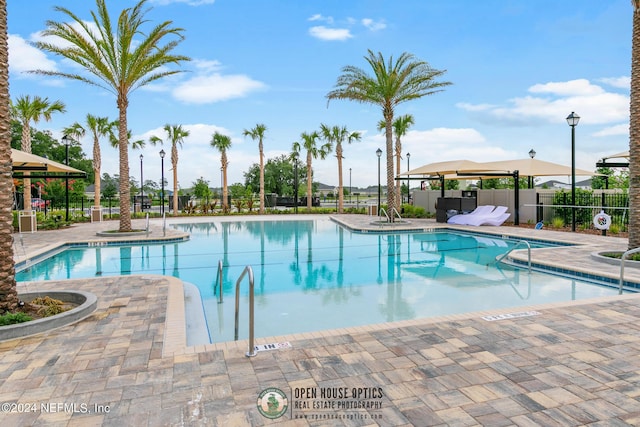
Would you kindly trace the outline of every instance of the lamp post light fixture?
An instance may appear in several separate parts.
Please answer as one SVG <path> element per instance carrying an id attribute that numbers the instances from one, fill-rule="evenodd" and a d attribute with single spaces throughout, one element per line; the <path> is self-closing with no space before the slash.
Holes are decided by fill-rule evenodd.
<path id="1" fill-rule="evenodd" d="M 566 119 L 568 124 L 571 128 L 571 147 L 572 163 L 571 167 L 572 175 L 571 183 L 572 201 L 571 200 L 572 205 L 571 209 L 572 215 L 572 231 L 575 232 L 576 228 L 576 217 L 575 208 L 576 204 L 575 187 L 575 128 L 578 124 L 580 117 L 575 112 L 571 112 L 571 113 Z"/>
<path id="2" fill-rule="evenodd" d="M 352 199 L 352 186 L 351 182 L 352 172 L 352 168 L 349 168 L 349 202 L 351 205 Z"/>
<path id="3" fill-rule="evenodd" d="M 159 154 L 160 154 L 161 160 L 161 215 L 164 215 L 164 160 L 165 154 L 164 150 L 161 150 Z"/>
<path id="4" fill-rule="evenodd" d="M 140 179 L 141 184 L 140 191 L 140 211 L 143 212 L 144 208 L 144 201 L 143 182 L 144 184 L 143 177 L 143 154 L 140 154 L 139 159 L 140 157 L 140 173 L 141 181 Z"/>
<path id="5" fill-rule="evenodd" d="M 381 204 L 381 191 L 380 170 L 380 160 L 382 153 L 382 151 L 379 147 L 376 151 L 376 154 L 378 158 L 378 201 L 377 212 L 377 216 L 380 216 Z"/>
<path id="6" fill-rule="evenodd" d="M 528 153 L 531 159 L 535 159 L 534 158 L 536 154 L 536 151 L 532 148 Z M 533 176 L 529 176 L 528 179 L 528 187 L 531 188 L 533 187 Z"/>
<path id="7" fill-rule="evenodd" d="M 409 192 L 410 184 L 410 179 L 408 174 L 407 177 L 407 202 L 409 205 L 410 201 L 410 190 Z M 411 156 L 409 152 L 408 151 L 406 155 L 407 159 L 407 171 L 411 170 L 410 169 L 410 156 Z"/>
<path id="8" fill-rule="evenodd" d="M 65 172 L 65 221 L 69 222 L 69 181 L 68 172 Z M 68 167 L 69 163 L 69 146 L 71 138 L 69 138 L 66 134 L 62 136 L 62 141 L 65 145 L 65 163 Z"/>

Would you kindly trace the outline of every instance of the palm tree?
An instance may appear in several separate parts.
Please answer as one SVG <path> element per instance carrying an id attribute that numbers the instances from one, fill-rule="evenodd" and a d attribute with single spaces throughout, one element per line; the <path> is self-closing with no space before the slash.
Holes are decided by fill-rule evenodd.
<path id="1" fill-rule="evenodd" d="M 315 131 L 311 133 L 302 132 L 301 137 L 302 143 L 298 142 L 293 142 L 292 151 L 295 153 L 300 154 L 303 147 L 306 151 L 307 179 L 307 210 L 310 211 L 312 207 L 312 159 L 316 159 L 319 157 L 324 160 L 333 147 L 328 142 L 319 147 L 317 145 L 318 140 L 320 137 L 319 132 Z"/>
<path id="2" fill-rule="evenodd" d="M 42 98 L 34 95 L 33 99 L 28 95 L 18 97 L 15 103 L 11 103 L 11 115 L 22 124 L 21 145 L 21 150 L 28 153 L 32 153 L 31 142 L 31 122 L 37 123 L 42 119 L 50 121 L 52 114 L 56 112 L 65 112 L 65 105 L 60 101 L 51 102 L 46 98 Z M 29 172 L 25 172 L 23 181 L 24 193 L 24 210 L 27 211 L 31 209 L 31 180 L 28 178 Z"/>
<path id="3" fill-rule="evenodd" d="M 403 115 L 394 120 L 392 127 L 396 138 L 395 143 L 396 171 L 396 176 L 401 173 L 401 169 L 402 149 L 401 138 L 406 135 L 409 129 L 414 123 L 414 119 L 412 115 L 408 114 L 407 115 Z M 396 201 L 399 207 L 401 203 L 401 183 L 398 179 L 396 182 Z M 386 124 L 384 120 L 381 120 L 378 124 L 378 130 L 381 131 L 386 129 Z"/>
<path id="4" fill-rule="evenodd" d="M 258 140 L 259 150 L 259 166 L 260 170 L 259 183 L 260 187 L 259 194 L 260 206 L 259 211 L 260 215 L 265 213 L 265 194 L 264 171 L 264 162 L 263 141 L 264 137 L 267 127 L 263 124 L 257 124 L 255 127 L 249 130 L 245 129 L 243 132 L 244 137 L 248 136 L 252 138 L 253 141 Z"/>
<path id="5" fill-rule="evenodd" d="M 183 29 L 172 27 L 172 21 L 165 21 L 154 27 L 146 34 L 141 27 L 148 21 L 145 16 L 149 9 L 145 9 L 146 0 L 140 0 L 134 7 L 123 9 L 114 28 L 106 6 L 106 0 L 96 0 L 97 13 L 92 11 L 93 22 L 87 22 L 66 8 L 58 6 L 53 9 L 62 13 L 71 21 L 63 22 L 48 21 L 42 35 L 58 37 L 66 42 L 57 44 L 41 41 L 34 43 L 38 48 L 61 56 L 80 65 L 89 75 L 83 75 L 57 71 L 38 70 L 32 71 L 39 74 L 65 77 L 103 88 L 115 95 L 119 116 L 118 146 L 119 150 L 119 189 L 120 217 L 119 232 L 131 232 L 130 191 L 129 173 L 127 109 L 131 92 L 140 87 L 165 77 L 181 72 L 181 70 L 169 70 L 168 65 L 178 65 L 190 58 L 172 53 L 184 38 Z M 168 37 L 173 38 L 165 42 Z M 77 31 L 76 26 L 82 29 Z"/>
<path id="6" fill-rule="evenodd" d="M 228 212 L 229 207 L 228 204 L 228 196 L 227 173 L 228 161 L 226 153 L 231 146 L 232 141 L 230 137 L 219 133 L 215 132 L 212 137 L 210 144 L 214 148 L 218 150 L 221 154 L 221 164 L 223 176 L 223 184 L 222 182 L 223 190 L 223 199 L 221 205 L 223 209 L 223 212 Z"/>
<path id="7" fill-rule="evenodd" d="M 62 131 L 76 140 L 83 138 L 88 130 L 91 134 L 93 138 L 93 159 L 92 163 L 94 171 L 94 206 L 98 209 L 101 205 L 100 201 L 101 195 L 101 151 L 99 141 L 101 137 L 113 135 L 113 128 L 118 126 L 116 121 L 111 122 L 107 117 L 98 117 L 91 114 L 87 114 L 86 119 L 86 128 L 76 122 Z"/>
<path id="8" fill-rule="evenodd" d="M 164 129 L 168 136 L 168 139 L 171 143 L 171 160 L 173 172 L 173 213 L 175 217 L 178 212 L 178 175 L 177 171 L 178 161 L 178 151 L 177 146 L 182 147 L 185 138 L 189 136 L 190 132 L 187 130 L 183 129 L 181 125 L 173 125 L 165 124 Z M 163 144 L 163 140 L 156 136 L 151 136 L 150 141 L 154 146 L 158 143 Z"/>
<path id="9" fill-rule="evenodd" d="M 15 310 L 19 302 L 16 285 L 14 264 L 12 214 L 13 187 L 11 153 L 11 118 L 9 88 L 7 20 L 6 0 L 0 0 L 0 160 L 0 214 L 0 314 Z"/>
<path id="10" fill-rule="evenodd" d="M 640 0 L 632 0 L 633 12 L 633 23 L 632 44 L 630 106 L 630 138 L 629 145 L 630 149 L 629 168 L 629 229 L 628 248 L 632 249 L 640 247 L 640 115 L 640 5 Z"/>
<path id="11" fill-rule="evenodd" d="M 321 133 L 323 138 L 330 144 L 335 144 L 335 148 L 338 165 L 338 213 L 343 213 L 344 194 L 343 193 L 343 181 L 342 166 L 343 152 L 342 143 L 346 141 L 349 145 L 353 141 L 359 141 L 362 135 L 358 132 L 349 132 L 345 126 L 341 127 L 337 126 L 330 127 L 324 124 L 321 124 Z"/>
<path id="12" fill-rule="evenodd" d="M 395 107 L 399 104 L 441 91 L 442 87 L 452 84 L 435 80 L 447 71 L 434 69 L 425 61 L 416 60 L 412 54 L 402 53 L 395 62 L 391 56 L 387 62 L 381 53 L 374 54 L 370 49 L 365 59 L 373 71 L 373 75 L 369 75 L 365 70 L 354 66 L 347 66 L 342 69 L 343 74 L 338 77 L 335 88 L 326 95 L 329 101 L 333 99 L 346 99 L 381 106 L 385 126 L 386 148 L 387 194 L 388 211 L 392 212 L 396 207 L 393 164 L 393 141 L 392 126 L 394 119 Z M 394 216 L 390 214 L 390 221 L 394 222 Z"/>

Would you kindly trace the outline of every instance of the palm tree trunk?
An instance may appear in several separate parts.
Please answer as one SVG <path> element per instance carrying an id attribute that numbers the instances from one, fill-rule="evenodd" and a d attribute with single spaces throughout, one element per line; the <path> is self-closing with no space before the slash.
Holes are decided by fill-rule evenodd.
<path id="1" fill-rule="evenodd" d="M 31 210 L 31 181 L 29 177 L 30 172 L 24 172 L 23 185 L 23 209 L 27 211 Z M 21 150 L 28 153 L 32 153 L 31 142 L 30 125 L 28 121 L 23 124 L 21 139 Z"/>
<path id="2" fill-rule="evenodd" d="M 629 236 L 628 245 L 629 249 L 640 247 L 640 115 L 640 5 L 640 0 L 633 0 L 633 24 L 632 47 L 631 74 L 630 109 L 630 124 L 629 128 L 630 136 L 629 146 L 630 150 L 629 167 Z"/>
<path id="3" fill-rule="evenodd" d="M 11 134 L 9 104 L 8 46 L 6 0 L 0 0 L 0 256 L 1 260 L 0 265 L 0 313 L 14 310 L 17 306 L 19 301 L 16 290 L 12 230 L 13 232 L 12 220 L 13 216 L 11 207 L 13 195 L 12 165 L 11 158 Z"/>
<path id="4" fill-rule="evenodd" d="M 396 160 L 396 177 L 401 173 L 401 153 L 402 149 L 399 135 L 397 135 L 395 144 Z M 396 191 L 396 202 L 398 207 L 402 206 L 401 205 L 402 192 L 401 191 L 401 181 L 397 180 L 395 185 Z"/>
<path id="5" fill-rule="evenodd" d="M 338 213 L 341 214 L 343 213 L 343 205 L 344 201 L 343 190 L 343 185 L 342 162 L 342 148 L 341 144 L 336 144 L 336 153 L 338 164 L 338 176 L 339 180 L 338 187 Z"/>
<path id="6" fill-rule="evenodd" d="M 176 143 L 174 142 L 172 145 L 172 149 L 171 158 L 173 173 L 173 195 L 172 199 L 173 203 L 173 216 L 178 216 L 178 174 L 177 170 L 178 164 L 178 152 Z"/>
<path id="7" fill-rule="evenodd" d="M 260 215 L 265 213 L 265 192 L 264 169 L 264 160 L 263 145 L 261 140 L 259 143 L 260 171 L 259 184 L 260 187 L 259 192 L 259 200 L 260 206 L 259 211 Z"/>
<path id="8" fill-rule="evenodd" d="M 226 215 L 229 209 L 228 200 L 227 173 L 227 159 L 226 152 L 223 152 L 221 158 L 222 158 L 223 178 L 223 199 L 222 203 L 223 211 Z"/>
<path id="9" fill-rule="evenodd" d="M 94 137 L 93 152 L 94 181 L 94 206 L 98 209 L 101 205 L 101 178 L 100 174 L 101 170 L 101 155 L 98 137 L 96 136 Z"/>
<path id="10" fill-rule="evenodd" d="M 307 150 L 307 210 L 311 212 L 312 206 L 312 161 L 311 152 Z"/>
<path id="11" fill-rule="evenodd" d="M 128 140 L 127 117 L 126 111 L 128 103 L 126 99 L 119 97 L 118 101 L 119 117 L 119 173 L 119 232 L 128 232 L 132 231 L 131 223 L 130 200 L 129 168 L 128 155 Z"/>
<path id="12" fill-rule="evenodd" d="M 389 216 L 389 221 L 394 222 L 393 210 L 395 209 L 395 191 L 394 174 L 393 151 L 392 125 L 393 121 L 393 112 L 385 113 L 386 131 L 385 130 L 386 138 L 386 161 L 387 183 L 387 213 Z"/>

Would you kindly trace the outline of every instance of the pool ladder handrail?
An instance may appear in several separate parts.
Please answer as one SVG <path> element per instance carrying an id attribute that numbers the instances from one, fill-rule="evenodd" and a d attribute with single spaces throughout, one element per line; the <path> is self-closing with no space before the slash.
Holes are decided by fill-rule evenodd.
<path id="1" fill-rule="evenodd" d="M 223 291 L 222 287 L 223 283 L 223 265 L 222 260 L 219 260 L 217 268 L 217 272 L 216 279 L 214 283 L 214 295 L 216 295 L 217 289 L 219 289 L 218 302 L 219 304 L 223 302 Z"/>
<path id="2" fill-rule="evenodd" d="M 387 220 L 387 222 L 391 222 L 390 218 L 385 209 L 384 208 L 380 208 L 380 211 L 383 213 Z M 395 207 L 393 207 L 391 212 L 401 220 L 402 218 L 400 214 Z"/>
<path id="3" fill-rule="evenodd" d="M 624 267 L 626 258 L 630 255 L 640 252 L 640 247 L 638 248 L 630 249 L 623 253 L 621 257 L 620 268 L 619 292 L 619 294 L 623 294 L 624 276 Z"/>
<path id="4" fill-rule="evenodd" d="M 496 259 L 495 264 L 499 263 L 505 258 L 514 250 L 518 248 L 522 244 L 526 245 L 528 252 L 528 272 L 531 273 L 531 247 L 528 241 L 524 240 L 519 240 L 514 246 L 505 253 Z"/>
<path id="5" fill-rule="evenodd" d="M 235 305 L 235 330 L 234 335 L 236 342 L 238 339 L 239 311 L 240 292 L 240 284 L 245 275 L 248 275 L 249 285 L 249 337 L 248 352 L 244 354 L 247 357 L 252 357 L 257 355 L 254 344 L 254 278 L 251 266 L 247 265 L 242 272 L 236 282 Z"/>

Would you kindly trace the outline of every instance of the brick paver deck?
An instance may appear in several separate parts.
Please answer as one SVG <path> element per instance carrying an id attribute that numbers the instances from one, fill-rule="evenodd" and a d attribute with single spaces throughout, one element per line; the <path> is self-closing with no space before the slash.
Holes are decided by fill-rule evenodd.
<path id="1" fill-rule="evenodd" d="M 245 357 L 247 342 L 185 347 L 181 283 L 172 277 L 146 275 L 21 284 L 20 289 L 80 289 L 98 295 L 98 308 L 89 318 L 47 333 L 0 343 L 0 424 L 8 426 L 248 426 L 252 425 L 439 426 L 640 425 L 640 295 L 627 295 L 588 301 L 527 307 L 539 314 L 486 322 L 483 312 L 257 340 L 258 344 L 289 341 L 291 348 L 260 352 L 254 358 Z M 620 267 L 594 262 L 590 253 L 608 249 L 625 249 L 625 239 L 498 227 L 482 227 L 480 231 L 570 240 L 580 246 L 533 251 L 534 262 L 584 270 L 615 277 Z M 76 225 L 70 230 L 16 236 L 16 259 L 28 258 L 63 242 L 96 239 L 95 229 L 114 227 L 114 223 Z M 283 416 L 273 420 L 261 415 L 256 405 L 260 393 L 274 387 L 287 394 L 289 408 Z M 344 216 L 339 219 L 356 228 L 371 227 L 369 216 Z M 366 408 L 313 409 L 313 405 L 358 405 Z M 433 221 L 412 221 L 411 227 L 437 227 Z M 158 222 L 153 224 L 151 239 L 163 234 Z M 629 268 L 629 279 L 640 280 L 639 270 Z M 341 393 L 348 398 L 327 398 Z"/>

